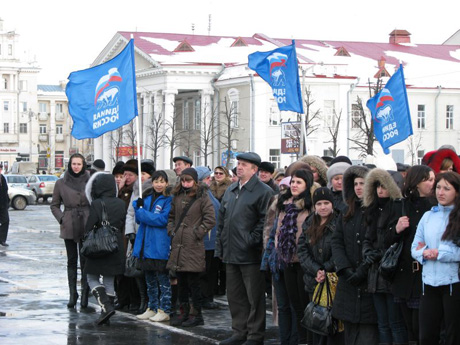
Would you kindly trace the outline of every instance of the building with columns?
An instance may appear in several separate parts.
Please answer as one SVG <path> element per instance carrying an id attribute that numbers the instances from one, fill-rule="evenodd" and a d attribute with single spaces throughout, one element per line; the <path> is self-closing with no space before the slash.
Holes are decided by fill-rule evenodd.
<path id="1" fill-rule="evenodd" d="M 139 110 L 140 136 L 131 123 L 118 133 L 108 133 L 94 141 L 94 157 L 104 159 L 110 166 L 117 160 L 134 157 L 132 147 L 139 136 L 142 147 L 142 157 L 154 159 L 158 168 L 171 168 L 173 156 L 186 155 L 193 159 L 195 165 L 207 165 L 211 167 L 229 162 L 230 168 L 234 163 L 234 153 L 251 150 L 258 152 L 262 158 L 282 168 L 298 158 L 295 154 L 283 153 L 281 142 L 281 123 L 299 121 L 299 114 L 278 111 L 271 89 L 256 73 L 247 67 L 247 56 L 256 51 L 268 51 L 291 43 L 291 39 L 276 39 L 258 33 L 250 37 L 214 36 L 141 32 L 118 32 L 96 58 L 93 65 L 97 65 L 111 59 L 122 50 L 130 38 L 134 37 Z M 345 155 L 358 162 L 369 159 L 351 139 L 359 140 L 361 122 L 358 97 L 362 100 L 366 116 L 370 116 L 365 104 L 378 76 L 385 84 L 402 62 L 404 69 L 414 134 L 411 138 L 392 147 L 391 156 L 395 162 L 419 163 L 424 154 L 446 143 L 460 149 L 460 126 L 457 114 L 460 108 L 460 82 L 456 74 L 460 65 L 460 45 L 411 44 L 410 33 L 404 30 L 394 30 L 389 36 L 386 43 L 327 41 L 297 39 L 296 44 L 303 94 L 307 95 L 304 104 L 309 113 L 306 143 L 307 154 L 330 155 L 335 143 L 336 154 Z M 377 157 L 382 152 L 377 142 L 374 146 Z M 331 134 L 332 129 L 337 129 L 336 140 Z"/>

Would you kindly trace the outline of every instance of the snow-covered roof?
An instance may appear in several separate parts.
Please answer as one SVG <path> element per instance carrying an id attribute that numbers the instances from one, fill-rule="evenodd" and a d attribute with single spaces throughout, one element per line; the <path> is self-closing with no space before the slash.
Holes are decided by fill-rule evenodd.
<path id="1" fill-rule="evenodd" d="M 378 61 L 383 57 L 386 64 L 385 68 L 391 75 L 398 67 L 400 62 L 403 63 L 407 86 L 436 87 L 440 85 L 447 88 L 460 88 L 460 45 L 445 45 L 402 43 L 354 42 L 345 41 L 313 40 L 300 38 L 295 40 L 299 63 L 314 66 L 307 69 L 307 76 L 339 78 L 360 78 L 361 83 L 367 83 L 368 78 L 372 79 L 379 70 Z M 247 56 L 256 51 L 269 51 L 281 46 L 291 44 L 291 39 L 281 38 L 271 38 L 261 34 L 255 34 L 251 37 L 227 36 L 212 36 L 184 34 L 138 32 L 118 32 L 127 39 L 134 38 L 136 47 L 162 65 L 196 65 L 217 64 L 234 65 L 247 64 Z M 177 51 L 180 45 L 185 43 L 191 47 L 190 51 Z M 335 53 L 340 49 L 345 49 L 350 56 L 339 56 Z M 232 75 L 232 77 L 240 77 L 248 74 L 248 69 L 240 68 L 242 75 Z M 247 45 L 232 46 L 239 39 Z"/>
<path id="2" fill-rule="evenodd" d="M 51 93 L 60 92 L 65 92 L 65 90 L 59 85 L 39 85 L 41 84 L 37 85 L 37 91 L 46 92 L 53 92 Z"/>

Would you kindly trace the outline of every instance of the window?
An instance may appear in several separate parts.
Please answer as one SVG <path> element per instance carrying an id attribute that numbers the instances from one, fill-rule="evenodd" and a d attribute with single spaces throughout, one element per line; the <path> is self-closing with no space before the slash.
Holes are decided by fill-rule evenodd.
<path id="1" fill-rule="evenodd" d="M 335 101 L 331 100 L 325 100 L 324 103 L 324 126 L 327 127 L 334 127 L 335 125 L 335 120 L 334 116 L 335 112 Z"/>
<path id="2" fill-rule="evenodd" d="M 275 167 L 276 168 L 280 168 L 280 149 L 269 149 L 269 160 Z"/>
<path id="3" fill-rule="evenodd" d="M 4 123 L 4 133 L 9 133 L 9 123 Z"/>
<path id="4" fill-rule="evenodd" d="M 27 102 L 21 102 L 21 107 L 23 112 L 27 112 Z"/>
<path id="5" fill-rule="evenodd" d="M 8 90 L 8 82 L 6 78 L 2 78 L 3 85 L 4 89 L 3 87 L 4 90 Z"/>
<path id="6" fill-rule="evenodd" d="M 39 128 L 40 132 L 40 134 L 46 134 L 47 132 L 46 125 L 44 124 L 40 124 Z"/>
<path id="7" fill-rule="evenodd" d="M 425 129 L 425 120 L 426 122 L 425 113 L 425 105 L 418 105 L 417 120 L 417 128 L 420 129 Z"/>
<path id="8" fill-rule="evenodd" d="M 271 102 L 269 113 L 269 125 L 274 126 L 279 126 L 281 121 L 280 117 L 281 117 L 277 102 L 273 99 L 269 102 Z"/>
<path id="9" fill-rule="evenodd" d="M 47 112 L 47 104 L 42 102 L 40 102 L 39 105 L 39 112 Z"/>
<path id="10" fill-rule="evenodd" d="M 333 151 L 329 149 L 325 149 L 324 151 L 323 149 L 323 156 L 326 156 L 333 157 Z"/>
<path id="11" fill-rule="evenodd" d="M 238 122 L 239 102 L 239 91 L 235 89 L 231 89 L 228 91 L 228 95 L 230 103 L 229 114 L 230 124 L 231 128 L 237 128 L 238 126 Z"/>
<path id="12" fill-rule="evenodd" d="M 12 47 L 13 48 L 11 44 L 9 44 L 8 47 L 8 55 L 10 56 L 13 54 L 12 49 L 13 51 Z"/>
<path id="13" fill-rule="evenodd" d="M 203 165 L 201 163 L 201 152 L 198 150 L 194 152 L 194 166 L 199 166 Z"/>
<path id="14" fill-rule="evenodd" d="M 194 117 L 194 124 L 195 130 L 200 130 L 201 124 L 201 102 L 198 98 L 196 101 L 195 99 Z"/>
<path id="15" fill-rule="evenodd" d="M 183 129 L 185 130 L 189 129 L 189 103 L 188 101 L 184 101 L 183 110 Z"/>
<path id="16" fill-rule="evenodd" d="M 4 111 L 9 111 L 9 101 L 4 101 Z"/>
<path id="17" fill-rule="evenodd" d="M 357 129 L 361 128 L 362 120 L 361 115 L 360 108 L 358 104 L 352 104 L 352 112 L 351 116 L 352 124 L 352 128 Z"/>
<path id="18" fill-rule="evenodd" d="M 63 134 L 63 126 L 61 125 L 56 125 L 56 134 Z"/>
<path id="19" fill-rule="evenodd" d="M 19 129 L 21 134 L 26 134 L 27 132 L 27 123 L 20 123 L 20 125 Z"/>
<path id="20" fill-rule="evenodd" d="M 424 150 L 418 150 L 417 153 L 417 164 L 420 165 L 422 164 L 422 160 L 425 154 Z"/>
<path id="21" fill-rule="evenodd" d="M 19 85 L 20 92 L 21 91 L 27 91 L 27 81 L 25 80 L 20 80 Z"/>
<path id="22" fill-rule="evenodd" d="M 63 104 L 61 103 L 57 103 L 56 106 L 56 113 L 63 113 Z"/>
<path id="23" fill-rule="evenodd" d="M 447 105 L 446 108 L 446 129 L 453 129 L 453 113 L 454 113 L 453 109 L 453 105 Z"/>

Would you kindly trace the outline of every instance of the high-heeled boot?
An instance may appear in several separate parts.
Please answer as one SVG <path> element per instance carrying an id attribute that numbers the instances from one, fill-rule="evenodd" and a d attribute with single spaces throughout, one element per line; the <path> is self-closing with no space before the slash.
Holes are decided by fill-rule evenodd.
<path id="1" fill-rule="evenodd" d="M 143 276 L 141 277 L 136 277 L 136 283 L 139 291 L 140 297 L 140 305 L 137 314 L 142 314 L 146 311 L 148 304 L 147 286 L 146 284 L 145 277 Z"/>
<path id="2" fill-rule="evenodd" d="M 79 296 L 77 292 L 77 269 L 72 267 L 72 268 L 67 267 L 67 272 L 68 278 L 69 296 L 69 300 L 67 304 L 68 309 L 69 308 L 74 308 L 76 305 Z"/>

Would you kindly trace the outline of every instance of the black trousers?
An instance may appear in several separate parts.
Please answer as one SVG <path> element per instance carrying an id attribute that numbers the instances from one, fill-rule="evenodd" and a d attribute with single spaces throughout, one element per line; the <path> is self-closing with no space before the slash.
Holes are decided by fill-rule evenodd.
<path id="1" fill-rule="evenodd" d="M 8 205 L 0 207 L 0 242 L 6 242 L 9 228 L 9 220 Z"/>
<path id="2" fill-rule="evenodd" d="M 212 302 L 214 297 L 214 288 L 217 283 L 217 276 L 219 265 L 218 258 L 214 257 L 214 250 L 206 250 L 205 253 L 206 271 L 200 274 L 200 283 L 202 294 L 203 302 Z"/>
<path id="3" fill-rule="evenodd" d="M 196 311 L 201 312 L 202 302 L 202 298 L 200 286 L 200 272 L 176 272 L 178 281 L 178 296 L 180 304 L 184 304 L 189 303 L 189 296 L 191 293 L 193 307 Z"/>
<path id="4" fill-rule="evenodd" d="M 260 264 L 244 264 L 240 265 L 232 264 L 226 264 L 227 297 L 232 318 L 232 329 L 235 336 L 241 339 L 245 339 L 263 342 L 264 338 L 266 319 L 265 288 L 265 278 L 264 273 L 260 271 Z"/>
<path id="5" fill-rule="evenodd" d="M 419 311 L 420 329 L 419 345 L 438 345 L 443 321 L 445 326 L 445 345 L 449 345 L 460 344 L 460 282 L 455 284 L 436 287 L 428 285 L 424 285 L 424 293 L 421 298 Z"/>

